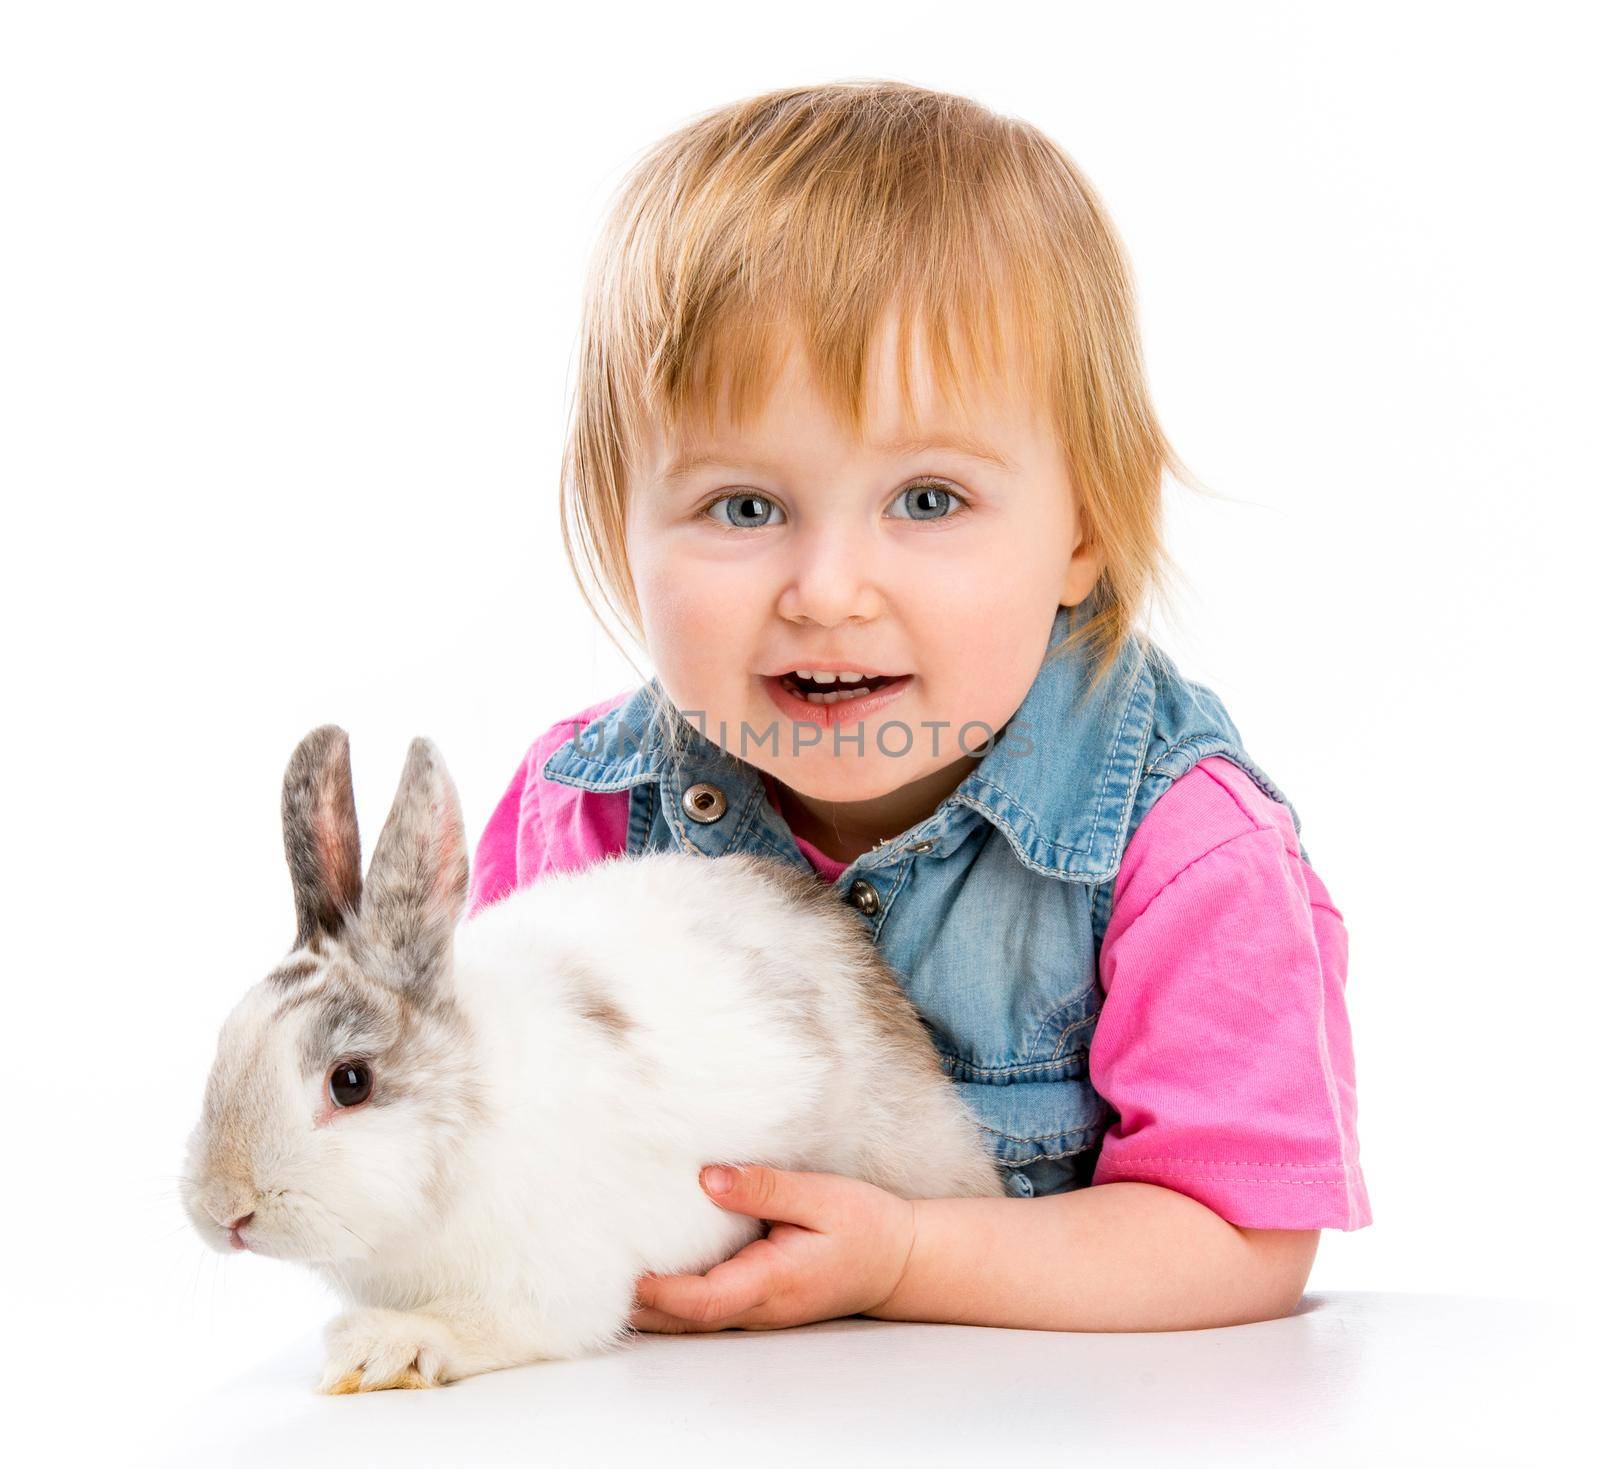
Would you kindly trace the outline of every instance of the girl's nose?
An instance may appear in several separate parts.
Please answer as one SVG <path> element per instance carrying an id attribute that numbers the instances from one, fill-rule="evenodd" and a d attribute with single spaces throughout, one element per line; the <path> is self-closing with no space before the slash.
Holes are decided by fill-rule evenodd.
<path id="1" fill-rule="evenodd" d="M 831 626 L 851 620 L 871 621 L 882 613 L 883 599 L 870 531 L 837 527 L 814 527 L 793 542 L 794 557 L 788 569 L 788 578 L 777 609 L 786 618 Z"/>

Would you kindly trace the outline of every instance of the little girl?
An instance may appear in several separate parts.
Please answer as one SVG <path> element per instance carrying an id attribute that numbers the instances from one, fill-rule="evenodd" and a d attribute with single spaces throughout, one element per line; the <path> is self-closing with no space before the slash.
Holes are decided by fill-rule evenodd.
<path id="1" fill-rule="evenodd" d="M 838 1176 L 708 1165 L 701 1183 L 720 1205 L 772 1221 L 768 1235 L 704 1276 L 642 1277 L 634 1325 L 664 1331 L 783 1326 L 847 1315 L 1059 1329 L 1178 1329 L 1273 1318 L 1298 1303 L 1322 1228 L 1358 1229 L 1372 1220 L 1359 1163 L 1342 917 L 1306 859 L 1294 806 L 1252 758 L 1215 693 L 1183 677 L 1140 624 L 1167 571 L 1159 532 L 1162 470 L 1187 478 L 1147 400 L 1126 259 L 1101 203 L 1070 159 L 1038 130 L 955 96 L 879 81 L 782 90 L 705 114 L 649 151 L 620 190 L 589 281 L 562 500 L 562 536 L 575 571 L 648 650 L 656 676 L 559 722 L 533 742 L 477 847 L 471 912 L 551 872 L 654 849 L 767 853 L 813 873 L 856 911 L 904 983 L 954 1084 L 984 1127 L 1011 1197 L 906 1201 Z"/>

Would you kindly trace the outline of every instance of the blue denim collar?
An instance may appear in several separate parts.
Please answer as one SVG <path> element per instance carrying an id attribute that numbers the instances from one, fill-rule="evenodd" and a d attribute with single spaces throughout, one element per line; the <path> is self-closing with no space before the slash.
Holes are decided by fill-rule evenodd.
<path id="1" fill-rule="evenodd" d="M 1001 831 L 1022 862 L 1040 873 L 1078 882 L 1101 883 L 1118 871 L 1154 719 L 1157 683 L 1151 664 L 1160 651 L 1129 639 L 1102 685 L 1091 693 L 1089 661 L 1082 646 L 1046 658 L 1022 703 L 979 763 L 928 819 L 883 849 L 857 859 L 850 872 L 896 860 L 914 840 L 920 853 L 954 844 L 964 827 L 955 818 L 964 808 L 975 812 Z M 782 820 L 772 813 L 756 768 L 726 751 L 686 721 L 679 720 L 681 754 L 674 754 L 651 693 L 666 701 L 654 678 L 552 752 L 542 768 L 543 776 L 580 789 L 612 793 L 650 781 L 661 782 L 664 809 L 675 814 L 688 786 L 702 780 L 718 784 L 728 796 L 728 813 L 713 829 L 673 820 L 681 836 L 712 856 L 742 843 L 771 844 Z M 1057 612 L 1048 646 L 1057 647 L 1070 632 L 1072 608 Z"/>

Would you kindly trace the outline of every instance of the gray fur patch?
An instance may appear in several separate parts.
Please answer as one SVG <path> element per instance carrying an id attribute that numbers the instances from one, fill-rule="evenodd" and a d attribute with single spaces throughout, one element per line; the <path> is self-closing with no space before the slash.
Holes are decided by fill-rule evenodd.
<path id="1" fill-rule="evenodd" d="M 597 976 L 581 959 L 569 957 L 562 963 L 562 971 L 569 981 L 578 1013 L 618 1043 L 624 1040 L 636 1023 L 612 999 Z"/>
<path id="2" fill-rule="evenodd" d="M 323 968 L 322 960 L 302 955 L 290 957 L 280 962 L 266 977 L 267 982 L 277 988 L 289 989 L 319 974 Z"/>
<path id="3" fill-rule="evenodd" d="M 393 1047 L 399 1030 L 395 1004 L 385 1005 L 347 984 L 334 983 L 293 997 L 280 1007 L 275 1018 L 279 1019 L 290 1010 L 302 1005 L 310 1007 L 312 1014 L 300 1037 L 300 1060 L 303 1073 L 311 1074 L 321 1070 L 341 1056 L 354 1051 L 370 1055 Z"/>

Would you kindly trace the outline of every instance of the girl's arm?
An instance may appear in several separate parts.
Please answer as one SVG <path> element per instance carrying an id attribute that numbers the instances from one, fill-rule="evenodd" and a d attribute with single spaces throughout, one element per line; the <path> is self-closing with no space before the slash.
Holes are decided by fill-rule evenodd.
<path id="1" fill-rule="evenodd" d="M 1286 1316 L 1301 1300 L 1321 1231 L 1241 1228 L 1184 1194 L 1153 1184 L 1129 1181 L 1108 1183 L 1036 1199 L 932 1199 L 914 1203 L 914 1240 L 898 1285 L 880 1305 L 863 1313 L 878 1318 L 1058 1330 L 1103 1331 L 1176 1330 L 1237 1324 Z"/>
<path id="2" fill-rule="evenodd" d="M 747 1166 L 703 1168 L 701 1184 L 719 1206 L 770 1222 L 768 1233 L 702 1275 L 641 1276 L 632 1323 L 641 1330 L 671 1332 L 778 1328 L 855 1314 L 894 1319 L 1063 1330 L 1165 1330 L 1226 1325 L 1277 1317 L 1292 1311 L 1306 1282 L 1319 1231 L 1236 1227 L 1196 1200 L 1157 1185 L 1127 1180 L 1034 1199 L 1010 1198 L 907 1200 L 848 1176 Z"/>

